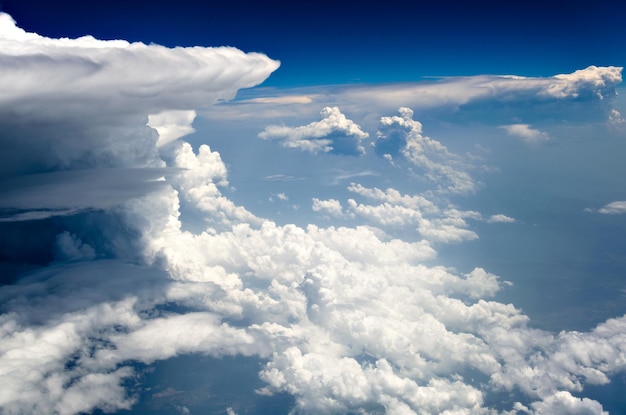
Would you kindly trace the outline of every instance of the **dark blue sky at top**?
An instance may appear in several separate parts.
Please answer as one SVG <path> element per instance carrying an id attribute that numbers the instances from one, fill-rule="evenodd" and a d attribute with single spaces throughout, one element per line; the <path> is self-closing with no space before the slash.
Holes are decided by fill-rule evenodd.
<path id="1" fill-rule="evenodd" d="M 236 0 L 213 2 L 181 0 L 170 2 L 139 1 L 0 0 L 2 10 L 12 15 L 20 27 L 50 37 L 76 37 L 87 34 L 102 39 L 122 39 L 173 46 L 233 46 L 246 51 L 258 51 L 282 62 L 282 67 L 264 84 L 278 86 L 412 81 L 429 76 L 471 75 L 483 73 L 543 76 L 569 72 L 592 65 L 622 65 L 626 54 L 623 44 L 626 15 L 622 10 L 621 1 L 556 1 L 532 2 L 448 1 L 414 2 L 391 0 L 375 2 L 307 1 L 292 2 Z"/>

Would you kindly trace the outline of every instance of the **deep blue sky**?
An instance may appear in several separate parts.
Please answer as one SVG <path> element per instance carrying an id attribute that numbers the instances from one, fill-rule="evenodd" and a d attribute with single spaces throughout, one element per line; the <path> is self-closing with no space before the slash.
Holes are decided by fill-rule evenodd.
<path id="1" fill-rule="evenodd" d="M 619 65 L 625 60 L 623 29 L 626 25 L 626 13 L 622 12 L 619 1 L 553 1 L 530 3 L 475 1 L 406 2 L 397 0 L 374 2 L 309 1 L 293 2 L 235 0 L 218 2 L 181 0 L 175 2 L 131 1 L 83 1 L 1 0 L 2 10 L 12 15 L 25 30 L 53 37 L 75 37 L 87 34 L 103 39 L 120 38 L 134 41 L 153 42 L 168 46 L 234 46 L 246 51 L 259 51 L 283 62 L 282 68 L 269 79 L 266 85 L 287 86 L 365 82 L 390 82 L 415 80 L 425 76 L 465 75 L 486 73 L 544 76 L 569 72 L 591 65 Z"/>

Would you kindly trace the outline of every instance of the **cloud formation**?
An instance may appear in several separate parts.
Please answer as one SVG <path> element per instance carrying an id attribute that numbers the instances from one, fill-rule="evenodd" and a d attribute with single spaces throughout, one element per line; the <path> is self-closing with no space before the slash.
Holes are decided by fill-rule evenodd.
<path id="1" fill-rule="evenodd" d="M 268 90 L 251 92 L 249 98 L 244 93 L 240 100 L 222 103 L 206 115 L 214 120 L 231 119 L 284 119 L 305 120 L 316 115 L 316 108 L 328 106 L 338 106 L 368 131 L 378 119 L 379 114 L 388 114 L 403 106 L 423 114 L 445 115 L 450 119 L 486 123 L 494 126 L 511 124 L 513 120 L 521 124 L 530 124 L 539 120 L 567 120 L 574 123 L 591 122 L 606 122 L 608 118 L 617 120 L 613 114 L 616 89 L 622 81 L 622 67 L 610 66 L 604 67 L 590 66 L 572 73 L 543 77 L 527 77 L 512 75 L 480 75 L 461 77 L 447 77 L 410 83 L 352 85 Z M 280 102 L 284 99 L 288 102 L 307 104 L 303 105 L 285 105 Z"/>
<path id="2" fill-rule="evenodd" d="M 550 139 L 547 133 L 541 131 L 533 128 L 528 124 L 512 124 L 510 125 L 505 125 L 500 127 L 506 130 L 508 135 L 518 138 L 527 143 L 538 143 L 543 141 L 547 141 Z"/>
<path id="3" fill-rule="evenodd" d="M 10 147 L 14 151 L 0 153 L 0 179 L 19 171 L 26 173 L 94 167 L 144 167 L 148 164 L 161 167 L 154 142 L 160 139 L 161 143 L 171 141 L 173 136 L 188 132 L 192 110 L 234 97 L 238 89 L 258 85 L 280 64 L 261 54 L 244 53 L 234 48 L 173 48 L 122 41 L 101 41 L 88 36 L 76 39 L 51 39 L 21 30 L 9 15 L 2 13 L 0 17 L 0 88 L 3 92 L 0 98 L 0 121 L 5 127 L 0 143 L 5 148 Z M 182 116 L 187 129 L 172 131 L 173 126 L 182 123 L 166 121 L 163 111 Z M 163 134 L 161 138 L 145 125 L 150 115 Z M 43 151 L 32 151 L 36 147 Z M 170 130 L 165 134 L 166 125 Z"/>
<path id="4" fill-rule="evenodd" d="M 272 125 L 266 127 L 264 131 L 259 133 L 259 137 L 266 140 L 278 140 L 283 147 L 292 148 L 313 153 L 329 153 L 334 154 L 357 155 L 363 154 L 365 150 L 360 142 L 370 135 L 360 129 L 359 125 L 348 119 L 341 112 L 338 107 L 324 107 L 320 113 L 321 120 L 304 126 L 292 127 Z"/>
<path id="5" fill-rule="evenodd" d="M 28 140 L 17 154 L 20 164 L 3 165 L 3 214 L 15 220 L 0 223 L 0 249 L 3 270 L 16 269 L 15 280 L 0 287 L 0 409 L 7 414 L 77 414 L 98 409 L 110 412 L 130 408 L 137 399 L 127 388 L 129 379 L 137 379 L 136 362 L 147 364 L 185 354 L 199 353 L 210 356 L 253 356 L 259 359 L 260 394 L 290 393 L 295 399 L 294 412 L 305 414 L 365 413 L 426 414 L 602 413 L 601 404 L 582 395 L 586 384 L 606 385 L 612 375 L 626 370 L 626 317 L 611 319 L 586 332 L 551 333 L 533 328 L 521 310 L 493 299 L 503 285 L 501 278 L 478 266 L 465 273 L 436 263 L 432 242 L 457 242 L 476 238 L 467 221 L 484 220 L 481 213 L 459 209 L 441 200 L 353 183 L 347 189 L 356 196 L 343 205 L 338 199 L 313 199 L 314 210 L 366 222 L 353 226 L 283 225 L 255 215 L 221 193 L 228 185 L 228 170 L 219 153 L 206 144 L 194 147 L 182 140 L 175 141 L 166 114 L 173 115 L 173 125 L 188 125 L 192 112 L 216 99 L 229 97 L 240 87 L 260 82 L 278 65 L 262 55 L 247 55 L 231 49 L 174 49 L 91 39 L 63 40 L 46 39 L 20 30 L 7 15 L 0 15 L 2 41 L 0 73 L 19 78 L 3 98 L 16 105 L 2 105 L 2 149 L 21 136 Z M 380 140 L 430 177 L 433 187 L 462 193 L 467 187 L 455 156 L 438 142 L 423 136 L 411 110 L 402 109 L 399 116 L 381 118 Z M 353 131 L 352 144 L 366 137 L 364 132 L 331 107 L 321 121 L 303 127 L 302 141 L 313 131 Z M 67 84 L 64 72 L 47 79 L 53 59 L 72 73 L 77 82 Z M 135 67 L 155 72 L 152 79 L 132 73 L 122 80 L 113 76 Z M 403 238 L 404 227 L 413 227 L 421 238 Z M 512 394 L 512 402 L 492 403 L 499 393 Z M 167 83 L 174 65 L 183 75 L 173 75 L 176 85 Z M 488 221 L 511 221 L 505 215 L 493 215 Z M 44 89 L 56 92 L 55 101 L 45 96 Z M 75 102 L 90 107 L 73 112 Z M 101 69 L 92 74 L 89 64 Z"/>
<path id="6" fill-rule="evenodd" d="M 398 111 L 400 116 L 381 117 L 375 145 L 377 153 L 391 159 L 396 156 L 401 155 L 412 164 L 421 169 L 424 178 L 438 185 L 438 191 L 446 193 L 473 193 L 476 189 L 476 184 L 470 175 L 462 169 L 463 165 L 460 157 L 448 151 L 446 147 L 439 142 L 422 134 L 422 123 L 413 120 L 414 111 L 409 108 L 401 107 Z"/>
<path id="7" fill-rule="evenodd" d="M 473 102 L 491 100 L 503 103 L 534 100 L 534 102 L 560 100 L 591 99 L 603 99 L 615 95 L 615 88 L 622 80 L 622 68 L 613 66 L 605 67 L 590 66 L 569 74 L 560 74 L 550 77 L 528 77 L 508 75 L 480 75 L 468 77 L 456 77 L 444 78 L 438 82 L 415 84 L 400 84 L 395 86 L 359 87 L 346 90 L 344 97 L 354 103 L 361 101 L 375 102 L 388 109 L 398 105 L 416 108 L 423 108 L 443 106 L 462 106 Z"/>

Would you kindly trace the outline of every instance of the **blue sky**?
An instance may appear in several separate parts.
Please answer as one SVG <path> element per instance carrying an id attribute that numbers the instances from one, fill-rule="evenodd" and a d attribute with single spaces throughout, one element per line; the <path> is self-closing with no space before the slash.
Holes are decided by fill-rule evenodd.
<path id="1" fill-rule="evenodd" d="M 50 2 L 3 0 L 0 18 L 0 372 L 0 408 L 8 414 L 146 413 L 295 414 L 615 414 L 624 412 L 626 191 L 623 157 L 626 152 L 626 105 L 622 84 L 624 15 L 615 1 L 595 4 L 549 2 L 534 6 L 452 2 L 434 4 L 314 2 L 288 6 L 270 2 L 180 2 L 165 5 L 146 2 Z"/>

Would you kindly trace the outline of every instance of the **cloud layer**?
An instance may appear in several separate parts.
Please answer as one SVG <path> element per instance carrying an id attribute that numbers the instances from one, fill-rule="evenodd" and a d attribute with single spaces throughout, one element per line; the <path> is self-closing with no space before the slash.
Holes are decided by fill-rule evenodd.
<path id="1" fill-rule="evenodd" d="M 402 106 L 397 116 L 381 115 L 376 151 L 403 158 L 426 176 L 433 192 L 413 194 L 354 183 L 347 188 L 355 199 L 313 199 L 314 211 L 356 223 L 334 226 L 281 224 L 258 216 L 222 194 L 228 183 L 228 169 L 220 154 L 206 144 L 195 146 L 174 138 L 190 131 L 194 111 L 219 99 L 233 98 L 237 89 L 261 83 L 279 64 L 260 54 L 246 54 L 231 48 L 174 48 L 91 39 L 47 39 L 18 29 L 8 15 L 1 14 L 0 85 L 8 92 L 1 98 L 2 148 L 17 148 L 2 168 L 3 189 L 0 249 L 3 271 L 13 279 L 0 287 L 0 407 L 5 414 L 76 414 L 100 409 L 111 412 L 132 407 L 137 398 L 126 388 L 138 362 L 147 364 L 185 354 L 258 357 L 262 394 L 290 393 L 295 399 L 294 413 L 489 414 L 603 413 L 599 403 L 583 396 L 585 384 L 605 385 L 611 376 L 626 369 L 626 317 L 608 320 L 590 331 L 551 333 L 533 328 L 519 308 L 493 300 L 504 284 L 499 277 L 478 266 L 465 273 L 436 263 L 435 243 L 465 241 L 478 238 L 469 221 L 511 222 L 515 219 L 496 213 L 485 219 L 482 213 L 462 210 L 436 194 L 471 194 L 476 187 L 462 160 L 439 142 L 424 136 L 410 109 Z M 368 135 L 336 108 L 324 108 L 321 120 L 301 127 L 266 129 L 265 134 L 295 148 L 318 152 L 360 153 L 360 142 Z M 608 94 L 620 71 L 595 68 L 547 81 L 510 80 L 553 97 Z M 499 393 L 513 396 L 510 400 L 494 403 Z"/>

